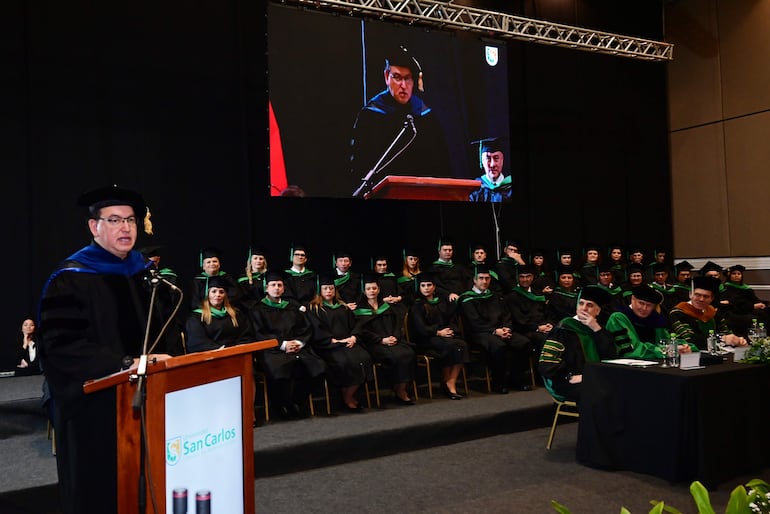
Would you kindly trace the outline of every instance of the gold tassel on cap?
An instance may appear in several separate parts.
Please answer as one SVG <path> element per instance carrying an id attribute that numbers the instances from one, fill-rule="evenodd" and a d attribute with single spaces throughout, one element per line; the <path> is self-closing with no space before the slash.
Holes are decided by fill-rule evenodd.
<path id="1" fill-rule="evenodd" d="M 153 231 L 151 219 L 151 213 L 149 207 L 146 207 L 146 213 L 143 220 L 144 230 L 144 232 L 148 235 L 153 235 Z"/>

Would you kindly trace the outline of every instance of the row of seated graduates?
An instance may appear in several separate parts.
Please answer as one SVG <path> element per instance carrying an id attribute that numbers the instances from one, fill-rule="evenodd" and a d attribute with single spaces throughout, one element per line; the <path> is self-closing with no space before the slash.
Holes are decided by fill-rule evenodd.
<path id="1" fill-rule="evenodd" d="M 539 351 L 548 329 L 561 319 L 573 315 L 579 287 L 595 284 L 605 288 L 613 295 L 615 306 L 628 304 L 631 288 L 641 283 L 648 283 L 663 293 L 665 299 L 660 309 L 663 313 L 681 301 L 687 301 L 689 293 L 689 279 L 692 268 L 686 261 L 674 266 L 658 261 L 646 266 L 632 259 L 628 265 L 622 265 L 622 276 L 616 263 L 602 262 L 590 254 L 599 252 L 593 247 L 587 248 L 585 263 L 575 270 L 570 265 L 571 252 L 563 249 L 556 254 L 560 261 L 555 274 L 545 271 L 542 252 L 533 252 L 531 256 L 534 279 L 531 284 L 531 297 L 545 300 L 521 303 L 521 287 L 516 287 L 523 261 L 515 243 L 505 243 L 505 254 L 490 271 L 493 277 L 491 289 L 504 296 L 512 314 L 512 323 L 516 332 L 529 338 L 534 352 Z M 190 296 L 200 298 L 205 285 L 204 278 L 216 275 L 226 277 L 229 282 L 228 289 L 234 304 L 248 311 L 263 295 L 263 274 L 266 270 L 266 251 L 259 249 L 250 252 L 246 271 L 237 281 L 220 270 L 217 250 L 209 248 L 201 252 L 201 264 L 204 271 L 196 280 Z M 485 262 L 487 253 L 482 244 L 471 247 L 471 262 L 469 266 L 454 265 L 452 261 L 454 245 L 448 240 L 439 245 L 439 258 L 427 267 L 434 272 L 439 292 L 447 297 L 459 295 L 473 286 L 473 268 Z M 412 278 L 421 271 L 419 257 L 412 251 L 405 249 L 403 270 L 400 277 L 388 272 L 387 259 L 380 257 L 371 259 L 381 276 L 382 297 L 396 306 L 401 302 L 407 307 L 411 302 L 415 288 Z M 298 246 L 292 249 L 292 268 L 286 270 L 286 297 L 305 305 L 315 294 L 317 285 L 314 273 L 306 269 L 307 249 Z M 337 252 L 333 260 L 337 265 L 337 288 L 346 303 L 353 304 L 360 295 L 360 275 L 350 270 L 351 260 L 348 252 Z M 756 307 L 749 316 L 743 315 L 741 327 L 731 326 L 735 333 L 742 334 L 753 317 L 763 318 L 766 312 Z M 730 287 L 728 280 L 725 295 L 735 291 L 745 296 L 747 289 Z M 668 284 L 669 268 L 673 270 L 677 282 Z M 716 265 L 710 263 L 700 271 L 703 275 Z M 720 305 L 726 311 L 729 300 L 725 298 Z M 618 277 L 625 281 L 620 285 L 615 285 Z M 603 310 L 607 317 L 614 308 Z M 652 281 L 645 280 L 645 275 L 652 276 Z M 213 260 L 216 266 L 206 268 Z M 656 257 L 661 257 L 662 252 L 656 252 Z"/>
<path id="2" fill-rule="evenodd" d="M 551 273 L 543 251 L 531 251 L 530 259 L 535 277 L 531 289 L 536 295 L 546 297 L 546 323 L 553 324 L 573 312 L 578 290 L 587 285 L 597 284 L 608 287 L 619 304 L 628 303 L 631 288 L 654 275 L 652 271 L 653 266 L 664 266 L 666 252 L 655 251 L 655 262 L 649 265 L 642 265 L 644 254 L 640 248 L 634 248 L 626 255 L 618 245 L 608 248 L 607 259 L 603 261 L 598 247 L 589 245 L 584 251 L 583 266 L 573 266 L 573 251 L 563 248 L 556 252 L 558 266 Z M 228 282 L 228 295 L 233 305 L 246 309 L 252 307 L 264 297 L 263 275 L 267 270 L 267 249 L 254 245 L 249 251 L 244 271 L 238 276 L 222 271 L 220 250 L 211 246 L 201 250 L 199 256 L 200 274 L 196 275 L 188 289 L 188 309 L 198 309 L 204 295 L 207 278 L 217 275 Z M 436 272 L 436 282 L 438 293 L 452 299 L 473 286 L 473 271 L 478 264 L 486 264 L 489 253 L 483 244 L 469 246 L 469 264 L 465 266 L 453 260 L 455 244 L 447 238 L 438 243 L 438 258 L 424 268 Z M 374 256 L 371 261 L 373 271 L 381 274 L 382 295 L 386 302 L 410 304 L 415 290 L 413 279 L 423 268 L 417 252 L 407 248 L 402 251 L 403 261 L 402 270 L 393 273 L 385 256 Z M 308 260 L 307 249 L 302 245 L 295 245 L 290 252 L 291 266 L 286 270 L 287 276 L 285 297 L 306 305 L 316 295 L 316 273 L 305 266 Z M 491 290 L 502 295 L 512 292 L 518 281 L 518 266 L 526 263 L 515 242 L 505 241 L 504 254 L 490 269 L 492 277 Z M 348 251 L 337 251 L 332 259 L 338 275 L 337 288 L 343 300 L 352 305 L 361 294 L 360 274 L 351 269 L 352 260 Z M 155 262 L 162 276 L 175 283 L 179 280 L 172 270 L 159 266 L 161 247 L 155 246 L 141 250 L 147 257 Z M 687 299 L 685 288 L 679 282 L 671 288 L 677 295 L 666 295 L 665 309 Z M 171 353 L 181 353 L 180 343 L 172 342 L 166 345 Z M 520 321 L 519 331 L 532 332 L 532 323 Z M 612 273 L 612 280 L 607 280 L 605 272 L 608 267 Z M 172 330 L 170 337 L 176 341 L 179 330 Z"/>

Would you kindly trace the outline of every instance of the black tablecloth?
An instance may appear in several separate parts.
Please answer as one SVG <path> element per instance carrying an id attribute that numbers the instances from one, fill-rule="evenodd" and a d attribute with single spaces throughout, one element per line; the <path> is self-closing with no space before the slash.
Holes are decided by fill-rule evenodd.
<path id="1" fill-rule="evenodd" d="M 623 469 L 653 475 L 674 482 L 700 481 L 710 488 L 741 474 L 755 472 L 770 464 L 770 366 L 726 362 L 696 370 L 684 370 L 655 366 L 640 368 L 614 364 L 588 363 L 584 371 L 581 395 L 577 450 L 577 460 L 583 464 L 604 469 Z"/>

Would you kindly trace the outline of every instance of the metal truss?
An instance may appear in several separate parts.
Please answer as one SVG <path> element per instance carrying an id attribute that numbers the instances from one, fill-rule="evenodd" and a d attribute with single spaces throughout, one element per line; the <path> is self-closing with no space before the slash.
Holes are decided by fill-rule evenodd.
<path id="1" fill-rule="evenodd" d="M 310 7 L 325 11 L 342 12 L 351 15 L 372 16 L 383 20 L 387 19 L 422 25 L 480 33 L 488 36 L 514 39 L 625 57 L 656 61 L 669 61 L 673 59 L 673 45 L 668 43 L 553 23 L 485 10 L 434 0 L 281 0 L 281 3 Z"/>

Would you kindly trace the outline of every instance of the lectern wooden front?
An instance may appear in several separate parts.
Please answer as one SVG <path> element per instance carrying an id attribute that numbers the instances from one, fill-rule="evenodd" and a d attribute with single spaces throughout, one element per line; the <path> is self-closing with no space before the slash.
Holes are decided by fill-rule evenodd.
<path id="1" fill-rule="evenodd" d="M 471 192 L 480 188 L 482 182 L 472 179 L 458 179 L 411 176 L 386 176 L 365 195 L 366 199 L 378 198 L 389 199 L 443 200 L 460 201 L 468 201 Z"/>
<path id="2" fill-rule="evenodd" d="M 196 492 L 207 492 L 212 512 L 254 512 L 253 425 L 253 394 L 252 353 L 278 345 L 277 340 L 267 340 L 223 349 L 180 356 L 149 365 L 145 382 L 146 463 L 147 503 L 149 511 L 152 491 L 159 511 L 172 513 L 172 490 L 187 490 L 187 512 L 195 512 Z M 131 407 L 138 383 L 131 379 L 131 372 L 127 371 L 84 383 L 86 394 L 115 387 L 117 400 L 118 453 L 118 513 L 132 513 L 138 512 L 138 488 L 140 472 L 141 415 Z"/>

